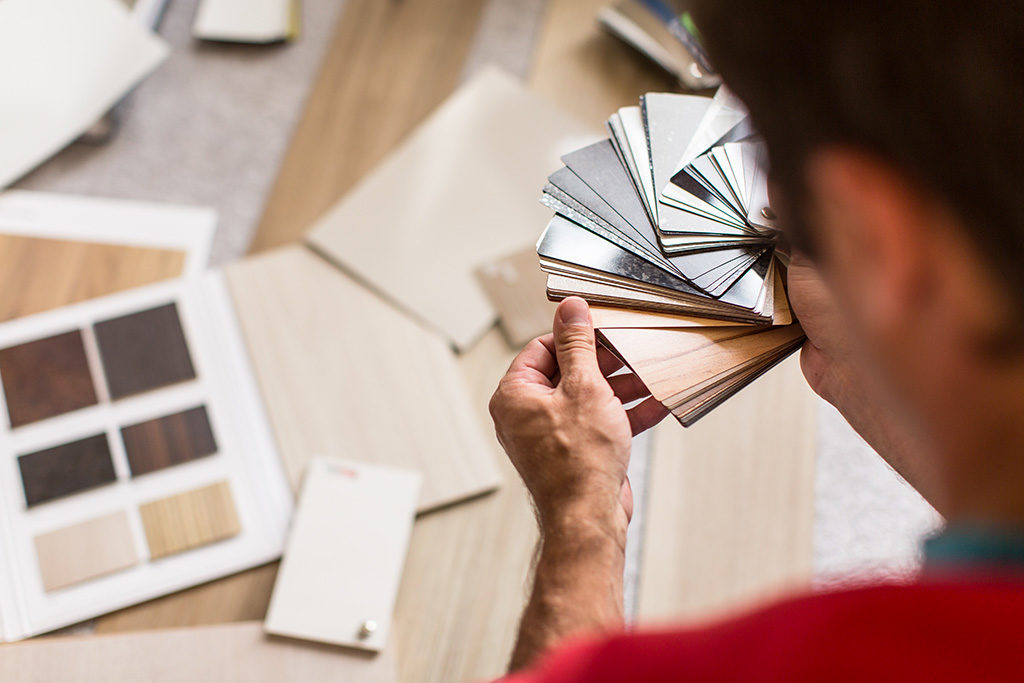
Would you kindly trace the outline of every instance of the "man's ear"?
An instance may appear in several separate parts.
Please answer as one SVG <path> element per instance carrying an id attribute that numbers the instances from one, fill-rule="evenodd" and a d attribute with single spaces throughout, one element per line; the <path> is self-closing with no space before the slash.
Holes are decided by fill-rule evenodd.
<path id="1" fill-rule="evenodd" d="M 809 217 L 816 230 L 817 246 L 825 274 L 845 304 L 858 310 L 851 311 L 876 332 L 884 334 L 893 332 L 921 312 L 921 297 L 927 295 L 929 260 L 935 255 L 929 239 L 929 208 L 924 194 L 893 169 L 865 154 L 848 148 L 832 147 L 817 151 L 807 164 L 807 184 L 810 198 Z"/>

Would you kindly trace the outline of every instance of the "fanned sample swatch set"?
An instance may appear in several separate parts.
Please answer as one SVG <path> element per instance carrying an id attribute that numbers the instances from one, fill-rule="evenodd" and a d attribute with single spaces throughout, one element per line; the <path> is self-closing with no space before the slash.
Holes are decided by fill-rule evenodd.
<path id="1" fill-rule="evenodd" d="M 723 87 L 713 98 L 654 92 L 642 96 L 639 105 L 621 108 L 606 121 L 610 137 L 561 157 L 564 167 L 549 176 L 540 201 L 556 212 L 537 245 L 540 267 L 547 275 L 547 296 L 554 301 L 577 295 L 589 301 L 600 341 L 624 361 L 685 427 L 691 424 L 797 349 L 804 341 L 803 330 L 792 317 L 784 287 L 784 265 L 776 250 L 779 234 L 767 196 L 766 152 L 740 102 Z"/>

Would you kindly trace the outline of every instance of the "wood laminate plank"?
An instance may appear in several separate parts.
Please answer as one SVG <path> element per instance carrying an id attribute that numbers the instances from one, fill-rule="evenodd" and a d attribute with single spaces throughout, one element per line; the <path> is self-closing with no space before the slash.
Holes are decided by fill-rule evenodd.
<path id="1" fill-rule="evenodd" d="M 815 450 L 815 401 L 800 372 L 798 359 L 793 356 L 688 430 L 668 421 L 655 430 L 639 590 L 638 620 L 641 625 L 708 618 L 741 608 L 807 582 L 812 570 L 813 493 Z"/>
<path id="2" fill-rule="evenodd" d="M 7 320 L 52 309 L 57 307 L 181 275 L 185 259 L 184 252 L 101 244 L 92 244 L 6 235 L 0 235 L 0 291 L 7 293 L 0 300 L 0 321 Z"/>
<path id="3" fill-rule="evenodd" d="M 78 681 L 82 683 L 105 683 L 136 681 L 151 683 L 193 683 L 197 681 L 244 681 L 248 683 L 279 683 L 283 681 L 344 681 L 348 683 L 388 683 L 394 680 L 394 664 L 389 653 L 368 656 L 334 648 L 263 635 L 261 622 L 244 623 L 92 637 L 47 637 L 0 646 L 0 681 Z"/>
<path id="4" fill-rule="evenodd" d="M 346 6 L 267 203 L 251 248 L 255 252 L 299 240 L 310 224 L 389 153 L 433 109 L 455 88 L 478 25 L 484 0 L 405 0 L 396 3 L 377 0 L 347 0 Z"/>
<path id="5" fill-rule="evenodd" d="M 115 482 L 116 478 L 106 433 L 91 436 L 19 456 L 18 463 L 25 495 L 26 504 L 30 507 L 82 491 Z"/>
<path id="6" fill-rule="evenodd" d="M 418 510 L 422 512 L 494 490 L 500 482 L 492 454 L 461 382 L 452 351 L 441 338 L 409 318 L 304 246 L 291 246 L 268 252 L 227 268 L 228 280 L 262 394 L 291 483 L 297 489 L 310 458 L 318 454 L 415 469 L 424 475 Z"/>

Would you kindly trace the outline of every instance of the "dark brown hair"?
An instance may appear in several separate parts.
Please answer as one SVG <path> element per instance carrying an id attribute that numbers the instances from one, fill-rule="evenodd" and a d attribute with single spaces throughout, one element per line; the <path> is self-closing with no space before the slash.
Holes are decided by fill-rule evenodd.
<path id="1" fill-rule="evenodd" d="M 772 175 L 789 206 L 802 207 L 805 195 L 803 168 L 808 155 L 825 144 L 849 145 L 877 156 L 944 201 L 969 229 L 971 238 L 1024 303 L 1024 0 L 964 2 L 945 0 L 697 0 L 693 16 L 708 52 L 727 85 L 743 100 L 769 147 Z M 813 247 L 813 237 L 797 222 L 794 241 Z"/>

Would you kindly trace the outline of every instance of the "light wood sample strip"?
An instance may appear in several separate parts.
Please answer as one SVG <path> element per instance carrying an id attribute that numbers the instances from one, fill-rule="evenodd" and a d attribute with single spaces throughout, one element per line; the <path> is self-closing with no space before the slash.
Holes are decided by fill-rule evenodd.
<path id="1" fill-rule="evenodd" d="M 452 351 L 441 338 L 417 324 L 305 247 L 294 246 L 275 250 L 227 267 L 227 275 L 239 318 L 285 466 L 293 487 L 297 487 L 309 458 L 316 455 L 334 456 L 414 469 L 424 474 L 419 510 L 428 510 L 493 490 L 500 482 L 494 459 L 460 379 Z"/>
<path id="2" fill-rule="evenodd" d="M 794 355 L 687 430 L 668 420 L 654 434 L 638 602 L 638 620 L 641 625 L 711 617 L 751 604 L 808 581 L 812 572 L 815 439 L 815 401 L 800 372 L 798 358 Z"/>
<path id="3" fill-rule="evenodd" d="M 228 538 L 238 534 L 241 528 L 228 482 L 219 482 L 210 485 L 141 504 L 139 510 L 149 549 L 151 558 L 156 559 Z"/>
<path id="4" fill-rule="evenodd" d="M 388 683 L 394 680 L 394 663 L 388 653 L 371 657 L 329 647 L 264 636 L 261 623 L 252 621 L 233 624 L 99 636 L 45 637 L 19 643 L 0 645 L 0 680 L 17 681 L 104 683 L 143 681 L 147 683 L 194 683 L 198 681 L 244 681 L 248 683 L 279 683 L 283 681 L 344 681 L 348 683 Z"/>
<path id="5" fill-rule="evenodd" d="M 0 291 L 7 293 L 0 301 L 0 321 L 24 316 L 180 275 L 185 261 L 183 252 L 127 246 L 85 243 L 7 235 L 0 235 Z"/>

